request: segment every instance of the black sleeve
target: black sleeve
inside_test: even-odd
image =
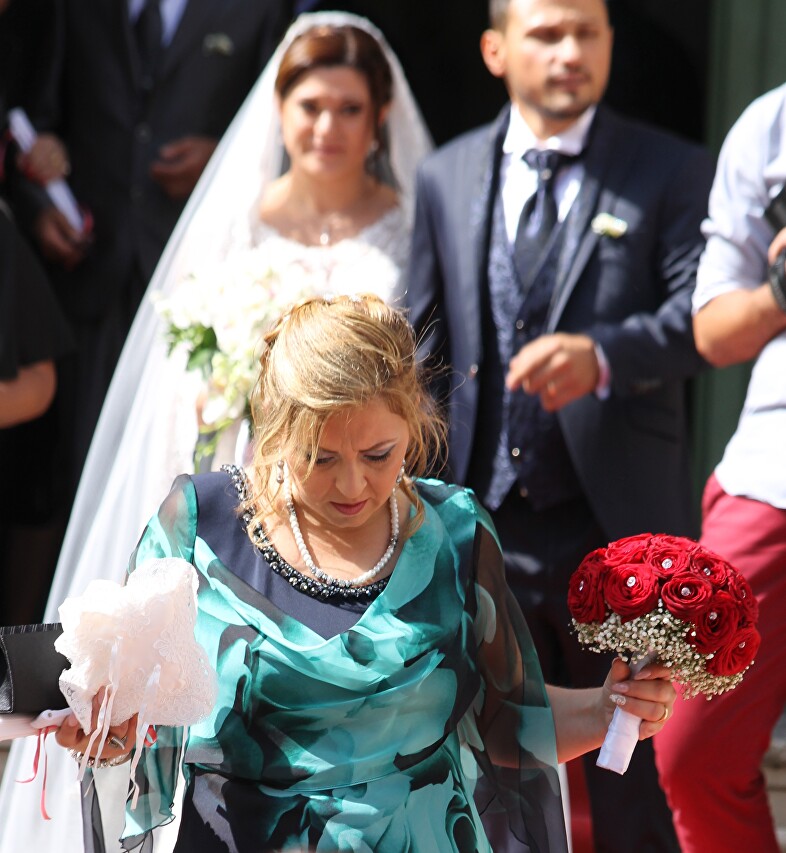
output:
[[[59,358],[73,348],[73,340],[65,318],[51,290],[43,269],[6,214],[0,211],[0,379],[12,379],[21,367],[43,360]]]

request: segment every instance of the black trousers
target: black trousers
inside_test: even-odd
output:
[[[581,647],[572,631],[567,602],[568,579],[588,551],[607,544],[608,540],[586,501],[580,498],[547,510],[536,511],[514,488],[497,511],[491,513],[502,544],[507,580],[525,615],[538,652],[546,682],[561,686],[586,687],[601,685],[608,672],[612,656],[599,655]],[[584,761],[592,815],[595,853],[680,853],[666,799],[659,785],[651,740],[638,743],[628,770],[623,776],[596,766],[597,751],[587,754]]]

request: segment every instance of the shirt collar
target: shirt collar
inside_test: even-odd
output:
[[[593,105],[583,112],[579,118],[566,130],[545,140],[539,140],[527,124],[518,109],[512,106],[508,128],[503,144],[503,153],[520,158],[529,149],[557,150],[572,155],[578,154],[583,150],[589,130],[595,115],[597,107]]]

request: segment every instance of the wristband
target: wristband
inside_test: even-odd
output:
[[[769,285],[776,303],[782,312],[786,313],[786,250],[783,250],[777,257],[774,263],[769,267],[768,276]]]

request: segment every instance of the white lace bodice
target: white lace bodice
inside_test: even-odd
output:
[[[287,269],[287,274],[302,283],[305,276],[310,291],[322,295],[372,292],[394,305],[403,303],[405,265],[409,250],[409,231],[401,208],[394,208],[353,237],[326,246],[316,245],[308,246],[283,236],[270,226],[259,220],[251,227],[249,236],[235,241],[233,246],[228,247],[230,255],[239,252],[251,252],[259,256],[259,263],[272,263],[278,269]]]

